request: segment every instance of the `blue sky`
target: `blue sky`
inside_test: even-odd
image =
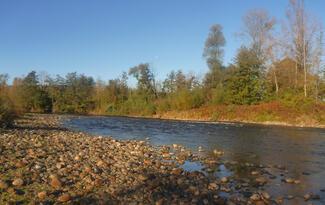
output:
[[[152,66],[159,79],[164,78],[169,71],[178,69],[202,75],[208,70],[202,55],[203,46],[211,25],[217,22],[223,26],[226,40],[225,55],[225,64],[231,62],[236,51],[243,42],[234,34],[240,31],[242,17],[248,10],[256,8],[263,8],[267,10],[280,21],[284,18],[288,0],[201,0],[101,0],[0,0],[0,73],[7,73],[12,77],[26,75],[30,70],[44,71],[52,75],[57,74],[63,75],[74,71],[105,80],[118,77],[123,71],[142,62],[149,62]],[[306,0],[306,8],[325,21],[325,13],[321,10],[325,9],[325,0]]]

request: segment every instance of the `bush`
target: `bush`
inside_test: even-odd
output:
[[[280,102],[287,107],[292,108],[298,111],[307,111],[311,109],[314,105],[315,104],[315,100],[309,97],[305,98],[303,94],[297,93],[293,91],[289,91],[284,93],[283,93],[280,98]]]
[[[218,87],[211,90],[212,97],[211,95],[211,103],[214,105],[223,104],[225,101],[225,93],[222,87]]]
[[[148,116],[152,115],[156,113],[156,108],[153,102],[145,97],[145,96],[139,94],[135,94],[130,96],[127,101],[126,101],[122,104],[120,110],[119,108],[116,114],[139,115],[142,116]]]
[[[11,126],[16,115],[12,102],[7,98],[5,97],[1,97],[0,95],[0,128],[5,128]]]

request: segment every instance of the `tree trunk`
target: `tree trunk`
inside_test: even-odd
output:
[[[304,75],[304,96],[307,97],[307,74],[306,59],[306,49],[305,44],[305,40],[304,38],[304,42],[303,46],[304,45],[303,55],[303,59]]]
[[[305,62],[305,59],[304,61],[304,96],[307,97],[307,70]]]
[[[297,61],[295,61],[295,83],[294,88],[297,89],[298,77],[298,70]]]
[[[317,104],[318,100],[318,85],[319,81],[318,80],[318,76],[316,79],[315,92],[315,101]]]
[[[278,88],[278,83],[276,73],[274,70],[274,78],[276,90],[276,96],[278,96],[279,86]]]

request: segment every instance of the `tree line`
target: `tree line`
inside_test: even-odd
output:
[[[157,80],[150,64],[142,63],[129,69],[128,72],[123,72],[120,77],[106,82],[100,80],[96,81],[91,77],[82,74],[70,73],[63,77],[40,76],[34,71],[30,72],[25,78],[15,78],[11,86],[7,85],[8,75],[0,75],[0,81],[1,85],[0,110],[1,115],[13,107],[17,110],[24,112],[86,113],[128,115],[150,115],[175,110],[185,110],[210,105],[249,105],[277,101],[290,106],[295,106],[303,104],[324,103],[325,99],[325,76],[323,60],[323,30],[322,23],[307,12],[302,0],[290,0],[285,20],[279,33],[279,22],[266,11],[261,9],[250,10],[243,18],[243,29],[239,32],[239,36],[244,42],[237,52],[232,63],[226,67],[223,62],[224,50],[226,43],[222,25],[216,24],[211,26],[204,47],[203,54],[209,69],[202,79],[193,74],[187,74],[180,70],[171,71],[162,82]],[[129,87],[127,82],[130,77],[137,79],[136,87]]]

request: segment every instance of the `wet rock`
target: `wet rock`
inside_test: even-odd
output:
[[[228,178],[226,177],[222,177],[221,180],[222,183],[227,183],[228,182]]]
[[[271,197],[267,192],[262,192],[261,194],[263,199],[269,200]]]
[[[294,184],[300,184],[302,182],[299,180],[294,180]]]
[[[295,180],[291,178],[286,178],[285,181],[287,183],[294,183]]]
[[[224,154],[224,152],[216,149],[214,149],[213,152],[214,154],[219,156]]]
[[[260,200],[261,198],[259,194],[256,193],[254,194],[250,197],[251,200],[256,201]]]
[[[254,180],[258,183],[258,184],[263,185],[267,183],[267,179],[264,177],[259,177]]]
[[[284,200],[283,201],[283,197],[277,197],[275,200],[276,203],[278,204],[282,204]]]
[[[320,195],[316,194],[313,194],[312,197],[313,200],[319,200],[320,199]]]
[[[318,194],[308,193],[304,195],[304,199],[305,201],[312,200],[319,200],[320,198],[320,196]]]

